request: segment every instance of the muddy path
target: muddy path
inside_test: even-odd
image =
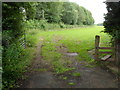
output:
[[[110,73],[106,70],[105,70],[98,66],[94,67],[90,67],[90,64],[88,62],[84,61],[78,61],[76,57],[77,55],[77,53],[66,53],[68,52],[66,47],[63,46],[65,45],[57,46],[58,53],[59,51],[62,55],[62,59],[65,60],[67,60],[71,62],[72,63],[67,64],[68,67],[75,67],[75,69],[64,73],[65,74],[58,74],[54,73],[54,71],[52,67],[50,62],[48,61],[43,60],[41,49],[43,47],[42,42],[40,42],[37,47],[36,52],[36,56],[33,60],[33,62],[31,66],[26,73],[27,78],[26,79],[21,81],[20,88],[118,88],[118,84],[115,76]]]
[[[51,65],[50,67],[50,62],[46,61],[42,59],[41,50],[41,49],[43,46],[41,41],[37,46],[35,55],[35,59],[34,57],[33,60],[32,65],[28,68],[26,73],[25,74],[26,79],[20,81],[19,84],[19,88],[50,88],[52,87],[57,88],[59,87],[57,81],[55,77],[55,75],[53,75],[52,70],[53,72]]]

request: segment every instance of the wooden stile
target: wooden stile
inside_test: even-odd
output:
[[[110,58],[111,56],[112,55],[107,55],[102,58],[100,59],[104,61]]]
[[[100,36],[96,35],[95,38],[95,60],[104,60],[104,61],[108,60],[111,56],[112,55],[107,55],[104,57],[100,59],[99,56],[99,54],[113,54],[114,47],[99,47],[100,40]],[[99,49],[109,49],[113,51],[106,51],[102,52],[104,51],[99,51]]]

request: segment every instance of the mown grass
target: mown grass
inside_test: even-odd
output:
[[[43,44],[42,51],[42,55],[44,60],[49,60],[51,63],[55,71],[55,72],[59,73],[63,73],[67,71],[75,69],[74,67],[69,68],[66,66],[67,60],[65,60],[63,61],[61,57],[62,57],[62,54],[57,50],[57,46],[60,46],[62,43],[68,50],[68,52],[76,52],[78,53],[77,60],[84,60],[90,62],[94,62],[94,61],[90,56],[88,53],[88,51],[94,49],[95,37],[97,35],[99,35],[101,38],[100,46],[109,46],[110,44],[110,38],[106,33],[100,32],[104,30],[104,27],[92,26],[94,27],[85,27],[72,29],[68,29],[52,31],[44,31],[34,30],[30,30],[28,36],[31,34],[32,35],[31,38],[27,38],[31,40],[34,46],[35,43],[39,43],[38,42],[41,37],[41,40],[40,40]],[[36,40],[33,39],[37,38],[36,39]],[[39,40],[38,38],[39,36]]]

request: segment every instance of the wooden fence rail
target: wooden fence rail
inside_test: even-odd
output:
[[[114,47],[100,47],[100,36],[96,35],[95,38],[95,60],[105,60],[103,61],[107,60],[112,56],[110,55],[106,55],[105,57],[101,58],[99,58],[99,55],[102,54],[111,54],[115,55],[113,54],[114,52],[113,53]],[[110,51],[99,51],[99,49],[112,50]]]

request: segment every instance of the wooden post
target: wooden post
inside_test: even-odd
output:
[[[116,52],[115,50],[116,54],[115,61],[116,61],[116,65],[119,66],[120,64],[120,42],[118,41],[116,41]]]
[[[100,40],[100,36],[96,35],[95,38],[95,60],[99,60],[99,46]]]

